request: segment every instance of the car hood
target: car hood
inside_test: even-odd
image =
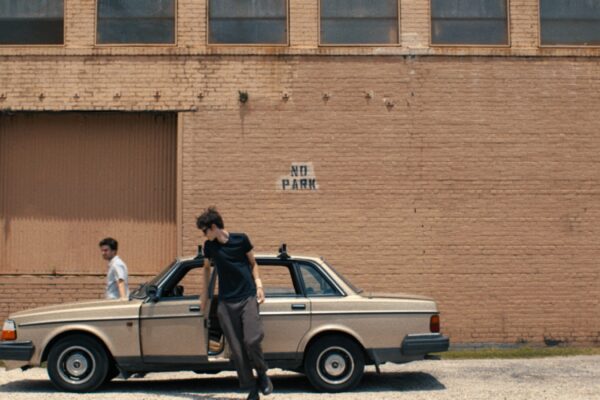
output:
[[[53,305],[20,311],[11,314],[9,318],[15,320],[18,324],[27,323],[41,323],[62,322],[79,321],[95,319],[126,318],[137,318],[139,315],[139,308],[141,304],[141,300],[122,301],[120,300],[93,300]]]

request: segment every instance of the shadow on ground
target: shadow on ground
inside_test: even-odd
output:
[[[200,375],[197,379],[183,379],[163,380],[133,379],[125,381],[118,379],[103,386],[98,392],[104,394],[135,393],[139,394],[166,395],[177,398],[193,400],[229,400],[239,392],[237,379],[233,377],[220,377]],[[367,372],[361,383],[352,393],[401,392],[428,391],[444,390],[445,386],[433,376],[427,373],[417,372],[399,372],[378,374]],[[317,394],[304,375],[298,375],[272,376],[276,394]],[[0,387],[0,392],[40,394],[57,394],[58,392],[49,380],[29,380],[25,379],[8,383]],[[151,374],[152,377],[159,378],[159,374]]]

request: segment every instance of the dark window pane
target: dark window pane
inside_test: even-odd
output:
[[[210,9],[210,18],[286,18],[286,0],[211,0],[209,9]]]
[[[507,0],[431,0],[431,13],[432,17],[431,28],[431,36],[432,44],[457,45],[497,45],[508,44],[508,33]]]
[[[98,15],[102,18],[113,18],[132,17],[145,18],[174,17],[174,0],[98,0]]]
[[[321,0],[320,16],[321,20],[321,43],[326,44],[389,44],[398,43],[398,0]]]
[[[432,38],[435,38],[434,44],[471,44],[494,45],[500,43],[507,43],[507,25],[505,20],[473,20],[447,19],[445,20],[436,20],[432,21]]]
[[[287,0],[211,0],[209,6],[209,42],[225,44],[287,44]]]
[[[433,18],[505,18],[507,14],[506,11],[506,0],[431,0],[431,14]]]
[[[250,20],[242,19],[218,19],[211,22],[211,30],[210,42],[213,43],[258,44],[265,43],[286,44],[286,29],[285,22],[275,20],[254,19]]]
[[[0,44],[9,45],[29,45],[60,44],[64,44],[63,25],[63,0],[0,0]]]
[[[397,17],[398,11],[398,4],[396,0],[321,0],[321,18],[382,18],[386,18]]]
[[[374,44],[397,43],[398,39],[398,26],[397,19],[369,19],[365,20],[343,19],[324,19],[321,23],[321,42],[328,44]]]
[[[600,0],[540,0],[541,34],[541,43],[547,45],[600,45]]]
[[[170,44],[175,43],[175,0],[98,0],[97,44]]]
[[[172,20],[150,19],[122,19],[103,19],[98,22],[98,43],[110,43],[114,44],[131,43],[155,43],[159,44],[166,43],[174,43],[174,28]]]

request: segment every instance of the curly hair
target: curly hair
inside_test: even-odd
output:
[[[198,217],[196,222],[197,228],[202,230],[211,227],[214,223],[218,228],[223,229],[224,227],[224,223],[222,217],[213,205],[204,210],[202,214]]]

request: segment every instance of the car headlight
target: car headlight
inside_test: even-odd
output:
[[[16,340],[17,336],[16,329],[16,325],[14,321],[12,320],[5,320],[2,331],[1,340],[5,341],[10,340]]]

